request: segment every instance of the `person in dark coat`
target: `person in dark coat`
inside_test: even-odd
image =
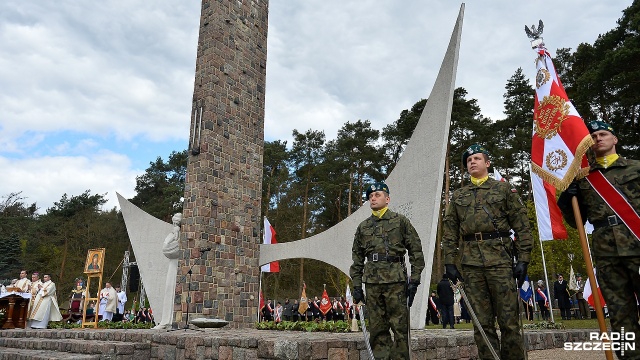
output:
[[[430,320],[434,325],[439,325],[439,318],[440,316],[438,311],[439,305],[439,300],[436,295],[436,291],[431,291],[431,295],[428,299],[428,303],[426,321],[427,326]]]
[[[283,307],[283,320],[286,321],[291,321],[292,315],[293,305],[291,304],[289,298],[285,299],[285,303]]]
[[[442,318],[442,325],[445,329],[448,323],[453,330],[455,321],[453,309],[454,303],[454,294],[449,279],[445,276],[443,276],[443,279],[438,283],[437,288],[438,296],[440,300],[440,304],[441,306],[440,311]]]
[[[554,284],[554,296],[558,303],[558,308],[560,309],[562,320],[570,320],[571,316],[570,312],[571,306],[570,297],[567,283],[564,279],[562,274],[558,274],[557,280]]]
[[[471,317],[466,305],[462,298],[460,300],[461,316],[461,320],[463,320],[467,323],[469,323],[471,321]]]

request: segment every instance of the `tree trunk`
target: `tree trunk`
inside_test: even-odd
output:
[[[56,281],[57,283],[62,284],[63,282],[63,278],[64,272],[68,249],[68,236],[65,236],[64,248],[63,253],[63,257],[62,257],[60,273],[58,278]]]
[[[349,176],[350,178],[348,194],[348,210],[347,217],[351,215],[352,199],[352,192],[353,176],[353,172],[350,172]]]
[[[301,229],[302,230],[301,239],[306,238],[306,226],[307,218],[308,196],[310,180],[310,170],[308,170],[308,175],[306,184],[305,189],[303,204],[303,217]],[[300,288],[302,288],[304,275],[304,258],[300,258],[300,272],[299,274]]]

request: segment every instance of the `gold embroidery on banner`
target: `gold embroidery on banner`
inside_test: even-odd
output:
[[[540,68],[542,69],[538,69],[538,71],[536,75],[536,88],[539,88],[547,82],[550,78],[550,74],[548,70],[546,69]]]
[[[567,119],[570,107],[566,100],[559,96],[555,95],[548,96],[544,96],[534,114],[534,131],[539,137],[548,140],[556,136],[560,129],[562,122]]]
[[[568,158],[566,154],[563,150],[556,150],[551,152],[546,156],[545,161],[546,165],[549,170],[554,171],[565,168],[568,162]]]

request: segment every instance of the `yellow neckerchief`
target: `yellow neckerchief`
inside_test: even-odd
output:
[[[601,157],[596,158],[596,162],[605,168],[605,169],[612,165],[619,157],[620,156],[616,153],[608,155]]]
[[[377,218],[381,218],[386,212],[388,209],[388,207],[386,205],[385,207],[381,209],[376,211],[372,211],[373,216],[376,216]]]
[[[472,176],[471,177],[471,181],[474,185],[479,186],[481,185],[488,180],[489,176],[487,174],[485,177],[481,178],[476,178]]]

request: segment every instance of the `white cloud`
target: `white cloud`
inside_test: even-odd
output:
[[[54,156],[26,159],[15,159],[0,157],[0,168],[4,170],[0,172],[0,195],[4,196],[14,192],[22,192],[22,196],[26,197],[25,203],[36,202],[42,214],[66,193],[69,197],[80,195],[87,190],[91,190],[91,194],[105,194],[108,201],[104,207],[105,211],[117,206],[116,190],[126,198],[135,197],[135,177],[145,172],[130,169],[131,165],[130,160],[124,155],[103,151],[84,157]]]
[[[45,209],[65,193],[77,195],[90,188],[94,193],[107,193],[115,201],[112,191],[119,190],[127,197],[134,196],[135,176],[143,172],[137,169],[177,149],[188,139],[201,1],[167,1],[115,0],[99,2],[1,0],[0,6],[0,196],[18,190]],[[430,93],[461,4],[443,0],[415,1],[270,0],[267,70],[265,136],[266,140],[290,140],[292,130],[323,130],[330,140],[344,123],[369,119],[377,130],[397,119],[401,111]],[[544,36],[551,53],[562,47],[575,47],[582,42],[593,43],[598,35],[614,28],[622,10],[632,4],[631,0],[598,1],[584,0],[516,2],[509,0],[467,1],[456,85],[467,89],[469,98],[477,98],[483,114],[497,120],[502,117],[504,84],[520,66],[530,78],[534,75],[533,56],[522,27],[544,20]]]

